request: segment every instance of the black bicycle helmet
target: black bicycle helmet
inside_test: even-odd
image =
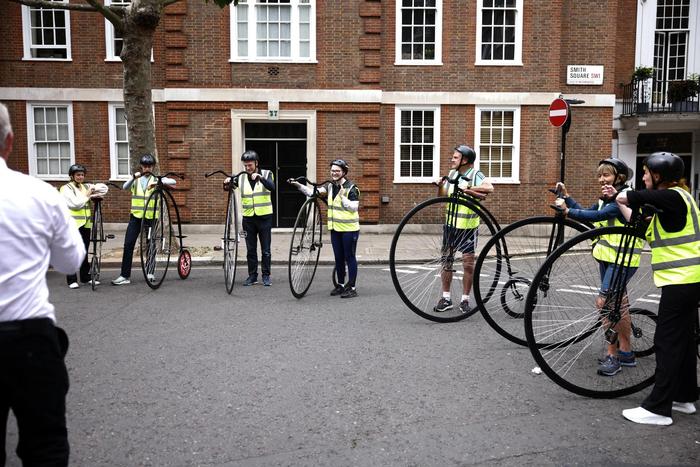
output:
[[[70,167],[68,172],[71,177],[77,172],[82,172],[85,174],[87,171],[85,167],[83,165],[79,164],[75,164],[71,166]]]
[[[253,150],[247,150],[242,154],[241,159],[242,162],[250,162],[252,161],[259,162],[259,157],[257,153]]]
[[[632,172],[625,162],[620,159],[610,157],[600,161],[599,166],[604,164],[612,166],[615,171],[616,177],[622,177],[621,182],[624,183],[632,177]]]
[[[336,159],[331,162],[330,165],[331,166],[335,165],[339,167],[343,170],[345,176],[347,174],[349,170],[349,166],[348,165],[344,160],[340,159]]]
[[[140,159],[140,165],[145,166],[154,166],[156,162],[156,161],[153,155],[149,154],[144,154]]]
[[[462,157],[462,159],[466,158],[468,164],[474,163],[476,158],[476,154],[474,150],[470,147],[466,145],[462,144],[455,147],[454,150],[460,153]]]
[[[678,156],[669,152],[655,152],[647,157],[643,163],[648,169],[649,171],[659,175],[661,178],[659,182],[677,182],[684,176],[684,161]],[[657,186],[656,182],[653,186]]]

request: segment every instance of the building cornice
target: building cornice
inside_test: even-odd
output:
[[[481,106],[548,105],[556,98],[560,96],[560,92],[446,92],[396,91],[341,89],[307,89],[201,88],[167,88],[153,90],[153,103],[174,102],[266,102],[270,101],[314,103],[346,103],[404,105],[477,105]],[[0,87],[0,101],[50,101],[78,102],[83,101],[106,102],[123,102],[123,89],[83,88]],[[615,94],[572,94],[565,97],[586,101],[581,107],[615,107]]]

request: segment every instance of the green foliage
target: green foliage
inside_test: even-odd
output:
[[[653,68],[649,67],[639,66],[634,70],[633,75],[633,79],[639,81],[647,80],[653,76]]]
[[[697,75],[691,75],[687,80],[670,81],[668,88],[668,98],[670,102],[682,102],[697,95],[700,90],[700,81],[698,81]]]

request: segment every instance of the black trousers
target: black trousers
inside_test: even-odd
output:
[[[257,216],[243,217],[242,226],[246,234],[247,260],[248,270],[249,276],[257,276],[258,267],[257,244],[259,236],[262,253],[262,276],[270,275],[271,263],[271,239],[272,215],[268,216]]]
[[[6,458],[5,449],[6,427],[10,408],[16,417],[19,434],[19,440],[16,451],[24,466],[68,466],[69,449],[65,413],[65,400],[69,386],[68,375],[64,362],[67,340],[63,331],[55,327],[50,318],[0,322],[0,424],[0,466],[4,466]]]
[[[89,254],[86,255],[80,267],[79,273],[80,275],[80,282],[85,283],[90,281],[90,265],[88,261]],[[91,230],[90,228],[80,227],[79,230],[87,253],[89,253],[89,249]],[[67,283],[70,284],[78,281],[77,274],[67,275]]]
[[[696,346],[694,340],[694,317],[698,312],[698,301],[700,297],[700,283],[671,285],[662,287],[657,324],[654,339],[656,361],[655,384],[650,395],[642,402],[642,407],[653,413],[670,417],[672,413],[672,402],[693,402],[698,399],[697,388]]]
[[[125,278],[130,278],[131,274],[133,259],[133,252],[141,230],[143,220],[134,216],[133,214],[130,214],[130,218],[125,235],[124,246],[120,275]],[[148,227],[153,220],[146,220],[147,225]]]

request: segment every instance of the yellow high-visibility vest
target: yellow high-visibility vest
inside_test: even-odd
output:
[[[91,215],[90,202],[87,202],[82,208],[74,209],[69,208],[70,213],[76,223],[78,228],[83,227],[88,228],[92,228],[92,219]],[[71,182],[60,187],[59,192],[63,194],[70,189],[74,194],[77,190],[87,197],[87,187],[84,183],[79,185],[74,182]]]
[[[258,180],[254,187],[250,184],[247,173],[239,176],[239,185],[241,193],[242,216],[247,217],[269,215],[273,213],[271,192],[264,186],[261,180]],[[262,169],[260,172],[262,179],[271,176],[274,182],[274,177],[269,170]]]
[[[474,211],[467,207],[460,204],[454,206],[451,202],[446,207],[446,225],[459,229],[473,229],[478,227],[480,222],[480,218]],[[456,185],[452,183],[449,183],[448,190],[448,196],[451,196],[454,191]],[[452,179],[458,175],[456,170],[451,170],[448,175],[448,179]],[[475,170],[472,166],[464,175],[470,177],[474,175]]]
[[[698,219],[700,215],[697,205],[690,194],[678,187],[671,188],[681,195],[687,207],[687,215],[684,228],[678,232],[666,232],[659,221],[658,216],[654,215],[651,222],[646,231],[646,237],[652,249],[652,255],[651,262],[655,285],[659,287],[670,285],[696,283],[700,282],[700,228]]]
[[[351,190],[356,187],[352,182],[346,181],[334,199],[333,194],[332,185],[329,184],[326,188],[328,196],[328,214],[327,227],[329,231],[344,232],[352,232],[360,230],[359,217],[359,211],[353,211],[345,208],[342,204],[342,196],[350,193]]]
[[[622,239],[622,234],[610,234],[604,235],[597,238],[591,255],[597,260],[609,263],[615,263],[623,266],[627,266],[629,261],[629,267],[639,267],[642,252],[644,245],[644,241],[640,238],[636,238],[631,246],[632,250],[632,256],[630,260],[629,256],[629,252],[617,258],[617,251]],[[617,217],[615,218],[592,223],[597,227],[610,226],[625,226]],[[598,210],[602,209],[604,202],[600,199],[598,202]],[[631,190],[628,186],[620,192],[623,192]]]
[[[131,187],[132,198],[131,199],[131,214],[138,218],[143,218],[144,208],[147,199],[153,192],[156,188],[148,188],[144,190],[141,185],[141,179],[135,179]],[[150,204],[146,214],[146,219],[152,219],[157,216],[158,208]],[[149,175],[146,184],[147,188],[152,181],[156,182],[156,177]]]

